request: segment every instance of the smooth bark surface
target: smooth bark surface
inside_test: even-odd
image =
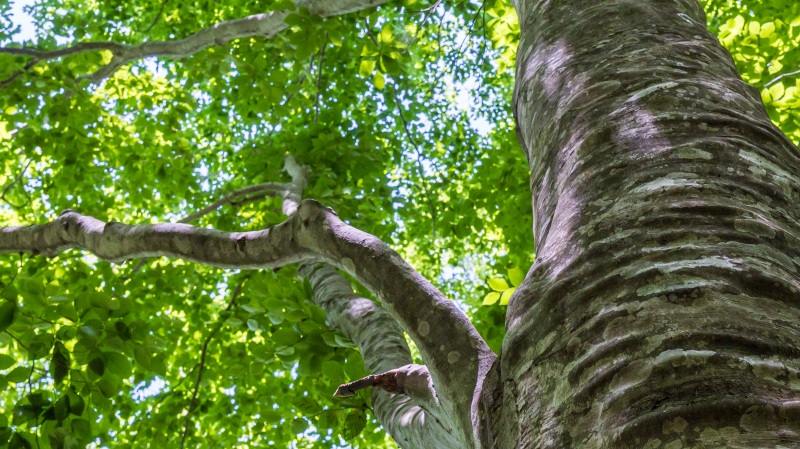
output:
[[[633,2],[612,0],[595,2],[519,0],[521,31],[514,105],[520,137],[530,162],[538,261],[509,304],[506,337],[491,401],[492,441],[498,448],[793,447],[800,445],[800,378],[798,370],[800,259],[798,151],[770,122],[757,91],[740,79],[728,53],[706,29],[704,13],[694,0]]]
[[[303,266],[299,273],[311,279],[315,303],[325,310],[330,327],[339,330],[359,348],[363,356],[367,370],[374,373],[381,373],[412,364],[411,355],[403,334],[396,322],[385,310],[372,301],[354,294],[348,281],[329,265]],[[452,419],[436,412],[441,408],[431,398],[413,394],[392,394],[376,387],[371,394],[376,415],[384,428],[404,448],[456,449],[463,446],[463,441],[455,431]]]

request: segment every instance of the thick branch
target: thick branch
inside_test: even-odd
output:
[[[376,237],[352,227],[341,221],[334,212],[315,201],[305,200],[290,219],[269,229],[260,231],[228,233],[180,224],[164,224],[133,226],[105,222],[70,211],[63,212],[52,224],[0,229],[0,252],[39,253],[52,256],[71,248],[85,249],[104,259],[117,262],[131,258],[161,256],[177,257],[214,266],[234,268],[273,268],[296,262],[321,260],[347,271],[379,297],[386,308],[417,344],[433,378],[439,394],[454,416],[459,415],[459,422],[466,434],[471,431],[470,413],[475,388],[486,373],[495,356],[463,313],[428,281],[407,264],[396,252]]]
[[[113,56],[110,62],[92,74],[87,76],[91,83],[98,83],[110,76],[125,64],[148,57],[162,57],[178,59],[185,58],[209,47],[224,45],[235,39],[260,36],[270,39],[289,27],[283,20],[290,14],[304,7],[308,9],[310,13],[324,17],[331,17],[358,11],[386,3],[388,0],[300,0],[295,3],[295,9],[258,14],[219,23],[201,30],[183,39],[164,41],[154,41],[133,45],[122,44],[115,42],[81,42],[68,47],[49,51],[45,51],[28,48],[0,48],[0,53],[31,56],[36,62],[55,59],[84,52],[105,50],[111,52]]]
[[[292,220],[261,231],[227,233],[183,224],[165,224],[130,226],[114,222],[104,222],[68,209],[50,224],[0,228],[0,252],[16,252],[54,256],[72,248],[82,248],[109,262],[121,262],[135,258],[166,256],[180,258],[217,267],[240,268],[275,268],[310,258],[310,253],[297,245],[293,238]]]
[[[329,327],[340,331],[360,349],[366,368],[373,373],[392,371],[399,366],[411,367],[411,355],[403,332],[388,311],[373,301],[356,295],[347,279],[330,264],[302,264],[298,269],[298,274],[307,278],[312,286],[314,302],[325,311]],[[456,417],[447,414],[439,402],[428,370],[423,365],[420,369],[407,370],[416,373],[424,372],[427,395],[423,392],[406,395],[389,394],[386,390],[374,389],[372,395],[373,410],[385,430],[404,448],[456,449],[465,446],[456,436]],[[308,167],[298,163],[290,154],[284,157],[284,170],[293,178],[284,194],[283,211],[288,216],[294,215],[299,207],[308,178]]]
[[[283,195],[284,199],[283,204],[283,213],[287,216],[292,216],[297,210],[302,200],[302,196],[307,182],[308,174],[308,166],[300,165],[290,154],[284,157],[284,170],[291,176],[292,180],[288,185]]]
[[[312,286],[314,302],[325,310],[329,327],[340,331],[359,348],[368,371],[375,373],[390,371],[400,366],[419,367],[427,373],[427,368],[411,364],[411,355],[403,333],[392,316],[376,302],[360,297],[354,293],[349,281],[333,267],[327,264],[303,264],[298,270],[299,274],[308,278]],[[463,440],[458,439],[453,417],[445,415],[443,409],[434,399],[435,395],[430,382],[431,394],[416,394],[415,388],[410,395],[400,394],[391,394],[377,387],[372,393],[373,409],[381,424],[402,448],[456,449],[464,447]],[[431,381],[429,374],[426,380]]]
[[[429,282],[406,263],[398,254],[377,238],[350,226],[340,220],[336,214],[315,202],[304,201],[296,215],[315,238],[313,252],[324,260],[348,272],[378,296],[384,306],[397,320],[418,346],[434,380],[439,395],[466,414],[470,408],[474,389],[479,379],[494,359],[494,355],[462,312]],[[307,244],[301,240],[301,245]]]

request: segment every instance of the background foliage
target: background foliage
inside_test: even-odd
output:
[[[518,146],[510,106],[518,25],[511,5],[502,2],[403,0],[366,12],[324,20],[301,12],[288,18],[291,28],[272,41],[256,37],[205,50],[183,60],[151,59],[126,66],[101,85],[88,85],[80,78],[109,60],[107,52],[86,53],[29,66],[29,57],[0,55],[0,164],[0,226],[50,221],[66,208],[127,224],[178,220],[236,189],[262,182],[288,180],[281,171],[283,154],[291,154],[312,169],[306,195],[323,201],[354,225],[387,240],[467,311],[492,347],[498,351],[503,334],[504,292],[516,285],[534,258],[527,164]],[[309,301],[310,289],[291,269],[250,272],[223,271],[180,261],[150,260],[138,271],[138,261],[113,266],[84,253],[71,252],[52,260],[3,255],[0,262],[0,444],[16,447],[176,447],[185,436],[187,447],[394,447],[373,418],[367,392],[343,402],[330,396],[338,384],[366,374],[359,353],[339,334],[326,328],[324,313]],[[71,41],[110,40],[129,43],[180,38],[217,22],[284,7],[285,2],[137,0],[129,1],[43,0],[26,7],[36,25],[35,35],[23,34],[7,0],[0,1],[0,45],[52,49]],[[772,117],[794,141],[800,140],[800,4],[787,0],[751,1],[707,0],[710,28],[730,50],[744,78],[760,90]],[[194,224],[225,230],[260,229],[282,221],[279,204],[269,197],[256,197],[225,207]]]

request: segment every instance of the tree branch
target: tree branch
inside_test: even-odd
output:
[[[307,172],[307,167],[299,165],[292,156],[288,155],[285,158],[285,169],[292,177],[292,183],[264,183],[235,190],[226,196],[196,212],[178,221],[178,223],[190,223],[216,210],[226,204],[234,204],[235,200],[242,197],[256,194],[255,198],[260,198],[264,195],[256,195],[263,193],[270,195],[282,195],[284,199],[283,206],[283,212],[288,216],[294,213],[301,199],[302,191],[305,187]],[[129,276],[138,272],[146,264],[147,259],[143,258],[131,272]],[[244,201],[253,198],[246,198]]]
[[[390,371],[399,366],[421,366],[412,364],[411,355],[403,333],[392,316],[376,302],[359,296],[353,292],[350,282],[333,267],[327,264],[303,264],[298,269],[298,274],[308,278],[312,286],[314,302],[325,311],[329,327],[340,331],[359,348],[368,371],[375,373]],[[404,448],[458,449],[464,447],[464,442],[458,440],[454,418],[447,415],[439,403],[426,399],[425,395],[411,395],[391,394],[381,389],[374,389],[372,395],[374,413],[388,433]]]
[[[298,0],[294,9],[252,15],[242,18],[225,21],[203,29],[183,39],[164,41],[152,41],[134,45],[130,45],[113,42],[82,42],[63,48],[48,51],[29,48],[0,48],[0,53],[30,56],[36,63],[85,52],[105,50],[113,54],[111,61],[93,73],[85,76],[93,84],[99,83],[109,77],[125,64],[149,57],[164,57],[178,59],[184,58],[210,47],[224,45],[236,39],[259,36],[271,39],[288,27],[284,20],[288,15],[305,7],[310,13],[324,17],[332,17],[358,11],[386,3],[389,0]],[[2,86],[9,85],[5,81]]]
[[[189,406],[186,411],[184,423],[184,430],[182,434],[180,446],[181,449],[185,448],[185,442],[189,433],[189,429],[191,422],[191,416],[196,404],[205,367],[209,344],[214,337],[219,331],[222,326],[222,320],[220,320],[207,336],[202,347],[200,360],[198,364],[198,370]],[[234,307],[237,299],[241,292],[243,284],[249,278],[245,277],[239,282],[231,296],[225,311],[228,312]]]
[[[285,195],[289,186],[284,183],[263,183],[235,190],[226,196],[220,199],[198,211],[178,221],[178,223],[190,223],[201,218],[206,215],[216,210],[226,204],[233,203],[236,199],[253,194],[267,193],[273,195]]]
[[[284,169],[290,176],[292,180],[287,187],[284,193],[284,201],[282,206],[283,212],[286,216],[292,216],[297,210],[302,200],[302,196],[307,182],[308,172],[308,167],[303,165],[298,164],[292,155],[286,155],[284,158]]]
[[[380,299],[384,307],[418,346],[442,401],[443,413],[455,422],[458,434],[471,435],[473,395],[496,357],[458,307],[411,267],[393,250],[378,238],[344,223],[332,210],[313,200],[304,200],[298,204],[307,176],[306,168],[287,156],[286,169],[293,178],[284,200],[284,211],[291,216],[287,221],[265,230],[229,233],[181,224],[162,224],[133,226],[103,221],[68,210],[51,223],[33,226],[0,228],[0,252],[21,252],[53,256],[72,248],[86,249],[102,259],[118,262],[132,258],[162,256],[175,257],[218,267],[247,269],[280,267],[295,262],[326,262],[351,274]]]
[[[476,385],[488,369],[495,357],[463,312],[409,265],[393,250],[378,238],[346,224],[331,210],[312,200],[305,200],[288,220],[271,228],[259,231],[229,233],[181,224],[162,224],[133,226],[112,222],[107,223],[69,210],[64,212],[53,222],[41,225],[0,228],[0,252],[20,252],[53,256],[72,248],[82,248],[105,260],[120,262],[132,258],[162,256],[175,257],[218,267],[247,269],[260,268],[275,268],[301,261],[325,261],[348,272],[379,297],[386,308],[417,344],[430,371],[440,396],[456,409],[468,414]]]
[[[358,390],[373,387],[395,394],[404,394],[414,399],[424,403],[438,404],[438,399],[428,369],[424,365],[410,364],[383,373],[370,375],[358,380],[339,386],[333,396],[338,397],[349,397],[355,395]]]

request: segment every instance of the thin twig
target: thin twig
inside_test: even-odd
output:
[[[15,336],[6,329],[4,332],[17,342],[19,345],[27,351],[30,352],[28,346],[24,345],[19,338]]]
[[[32,163],[32,159],[30,159],[23,169],[19,173],[17,177],[10,183],[3,187],[2,191],[0,194],[0,198],[4,201],[11,207],[15,209],[19,209],[25,206],[30,203],[30,196],[25,192],[23,184],[24,180],[24,175],[27,170]],[[22,185],[21,190],[25,195],[26,200],[24,204],[18,205],[14,204],[6,198],[7,192],[17,184]]]
[[[0,296],[2,295],[9,286],[13,284],[16,278],[20,273],[24,267],[27,262],[26,260],[23,264],[23,256],[21,252],[20,254],[20,259],[19,268],[15,274],[14,272],[14,274],[10,280],[0,291]]]
[[[376,47],[380,47],[377,41],[373,35],[370,28],[367,18],[364,18],[365,30],[367,34],[367,35]]]
[[[328,2],[321,0],[313,0],[296,4],[284,10],[252,15],[220,22],[200,30],[184,38],[164,41],[153,41],[128,45],[110,41],[102,42],[82,42],[54,50],[40,50],[32,48],[16,48],[0,47],[0,53],[29,56],[40,61],[49,60],[87,51],[108,50],[113,54],[110,61],[91,74],[79,76],[78,81],[86,79],[92,84],[98,84],[111,76],[124,65],[148,57],[164,57],[176,59],[185,58],[209,47],[225,45],[233,40],[256,36],[271,39],[289,27],[284,19],[301,6],[307,7],[311,14],[317,14],[323,17],[332,17],[359,11],[381,5],[389,0],[375,0],[363,3],[351,2],[333,2],[334,7]]]
[[[800,70],[799,70],[787,73],[778,76],[765,84],[764,85],[765,89],[766,88],[776,83],[782,79],[782,78],[800,74]]]
[[[162,15],[169,0],[164,0],[162,3],[160,8],[157,14],[152,22],[147,29],[142,32],[144,34],[149,34],[150,32],[154,27],[160,19]]]
[[[22,69],[18,70],[4,80],[0,82],[0,89],[2,89],[9,85],[19,77],[25,73],[37,64],[41,59],[34,58],[23,67]]]
[[[316,90],[315,101],[315,109],[314,124],[316,125],[318,121],[319,112],[320,112],[319,106],[320,98],[320,85],[322,73],[323,65],[325,50],[327,43],[327,33],[326,38],[324,42],[320,51],[320,55],[317,70]]]
[[[423,9],[419,12],[426,12],[424,17],[419,26],[418,32],[417,32],[412,40],[401,53],[405,54],[409,51],[410,47],[418,41],[422,34],[422,30],[424,26],[437,7],[441,4],[443,0],[437,0],[431,7]]]
[[[157,409],[164,400],[170,396],[175,393],[185,380],[189,378],[190,376],[199,365],[199,362],[185,375],[173,386],[167,392],[162,394],[156,402],[152,406],[149,411],[145,411],[145,414],[148,415],[139,421],[139,424],[130,441],[131,446],[135,447],[134,444],[140,433],[140,430],[146,418],[152,415],[152,413],[155,413]]]
[[[220,199],[200,210],[178,221],[180,223],[190,223],[214,211],[224,205],[231,203],[236,199],[251,194],[269,192],[274,196],[283,193],[287,188],[287,184],[271,182],[269,183],[263,183],[235,190],[225,197]]]
[[[393,90],[395,102],[403,127],[403,129],[408,139],[413,146],[417,157],[417,170],[421,180],[431,216],[432,222],[432,232],[435,232],[437,219],[435,209],[432,200],[427,178],[426,178],[422,164],[421,156],[421,152],[415,140],[411,134],[408,124],[404,116],[400,101],[397,92],[397,88],[393,86]]]
[[[46,61],[88,51],[94,51],[107,50],[113,53],[119,53],[124,51],[128,47],[113,41],[93,42],[80,42],[70,46],[53,50],[40,50],[32,48],[18,48],[0,47],[0,53],[29,56],[37,59],[40,61]]]
[[[463,56],[466,51],[465,49],[462,53],[463,48],[471,36],[478,19],[478,16],[485,7],[485,2],[483,2],[475,14],[472,19],[469,27],[462,41],[457,50],[455,55],[451,57],[451,62]],[[485,22],[485,16],[484,19]]]
[[[209,334],[204,342],[201,354],[197,376],[189,406],[185,417],[184,430],[181,440],[180,448],[183,449],[187,438],[191,421],[191,414],[196,404],[200,385],[204,371],[205,363],[209,344],[221,327],[221,320],[213,330]],[[231,296],[231,298],[225,310],[226,312],[230,311],[235,304],[237,298],[241,292],[244,282],[248,280],[249,276],[242,279]]]
[[[246,197],[240,200],[232,201],[229,203],[232,208],[237,208],[244,205],[262,200],[268,197],[274,196],[275,195],[263,194],[258,194],[252,196]]]

